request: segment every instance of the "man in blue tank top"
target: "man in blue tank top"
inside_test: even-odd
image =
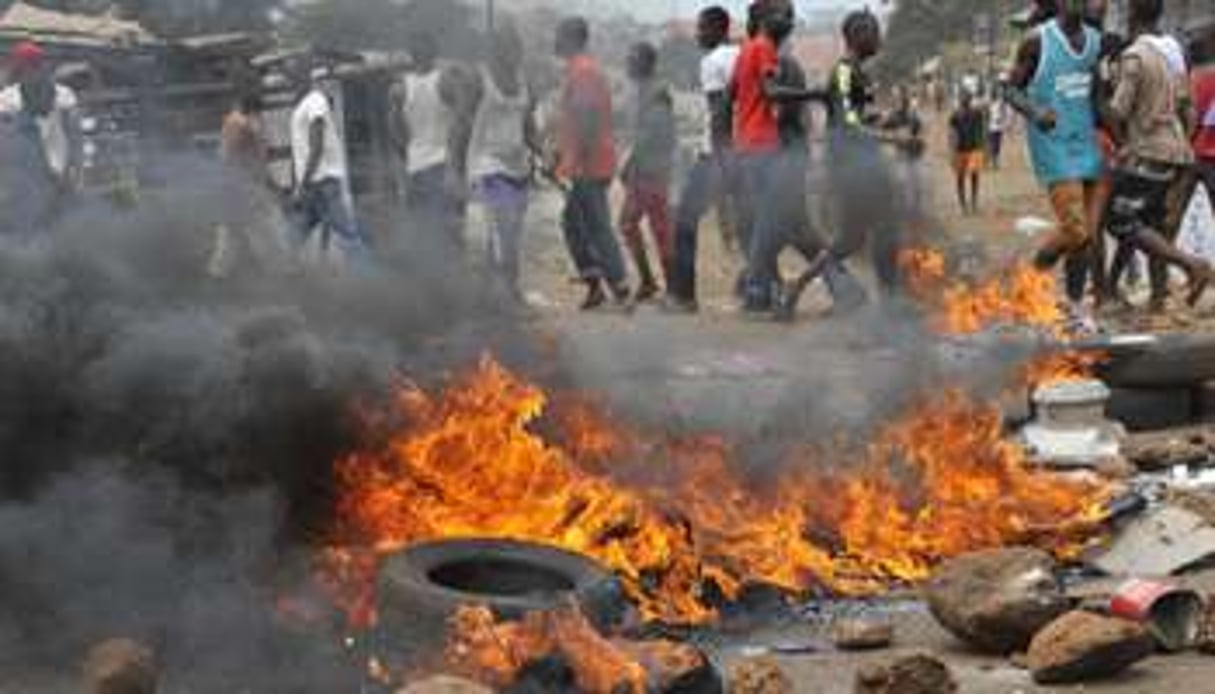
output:
[[[1054,17],[1040,24],[1019,48],[1007,91],[1008,103],[1029,120],[1028,143],[1036,178],[1048,191],[1058,224],[1057,232],[1039,249],[1034,263],[1044,271],[1055,267],[1062,258],[1086,259],[1099,225],[1101,202],[1097,189],[1104,165],[1097,135],[1096,72],[1101,53],[1101,35],[1085,23],[1086,0],[1055,0],[1053,10]],[[1067,290],[1073,309],[1079,314],[1084,297],[1084,284],[1070,281]],[[1039,0],[1039,12],[1051,15],[1051,0]]]

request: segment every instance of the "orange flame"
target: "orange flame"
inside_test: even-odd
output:
[[[559,654],[567,660],[577,679],[578,690],[592,694],[613,694],[624,691],[640,694],[645,691],[646,673],[640,662],[615,644],[601,636],[577,609],[531,613],[519,622],[498,622],[487,607],[461,607],[452,619],[445,656],[447,666],[453,673],[499,688],[512,684],[526,665],[545,657]]]
[[[420,541],[464,537],[509,538],[548,544],[590,556],[619,573],[647,619],[694,623],[714,616],[702,593],[710,582],[731,598],[746,584],[763,583],[797,592],[818,585],[846,594],[879,591],[893,580],[919,580],[941,559],[979,549],[1024,542],[1066,553],[1080,531],[1061,544],[1042,529],[1069,526],[1092,531],[1106,497],[1104,490],[1028,468],[1019,449],[1003,440],[1000,413],[953,393],[923,405],[879,435],[866,456],[844,477],[789,475],[765,490],[738,476],[729,446],[717,439],[649,442],[640,434],[580,411],[577,430],[565,436],[594,435],[593,443],[556,446],[532,430],[548,406],[544,392],[488,359],[436,397],[408,387],[396,399],[407,429],[393,433],[384,448],[353,455],[338,465],[342,491],[339,509],[346,537],[388,553]],[[600,460],[592,466],[581,461],[587,451]]]
[[[910,249],[901,254],[900,261],[909,289],[913,296],[928,303],[936,311],[935,324],[940,332],[953,335],[974,334],[998,325],[1016,325],[1045,329],[1057,329],[1064,318],[1059,307],[1057,281],[1053,275],[1027,265],[1016,266],[987,281],[973,285],[947,278],[945,257],[938,252],[926,249]]]

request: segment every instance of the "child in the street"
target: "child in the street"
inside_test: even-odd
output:
[[[642,303],[659,295],[660,288],[648,255],[641,229],[642,221],[648,221],[663,273],[664,282],[669,283],[674,252],[674,242],[669,197],[677,137],[672,97],[668,88],[656,77],[658,52],[650,43],[639,43],[633,47],[629,55],[628,72],[636,87],[636,107],[633,128],[633,146],[621,175],[626,194],[620,221],[621,232],[633,258],[640,280],[635,300]]]
[[[985,164],[985,123],[983,111],[975,106],[973,96],[969,91],[962,91],[959,107],[950,118],[950,139],[956,183],[957,195],[963,214],[978,214],[980,177]]]

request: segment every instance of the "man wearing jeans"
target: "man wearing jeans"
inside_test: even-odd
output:
[[[684,185],[676,211],[675,252],[668,292],[668,302],[671,309],[693,312],[697,310],[697,265],[699,224],[714,199],[724,199],[732,136],[733,117],[730,90],[739,49],[729,41],[731,19],[727,11],[718,5],[702,11],[698,21],[698,42],[705,52],[700,69],[700,87],[705,96],[708,115],[704,145],[697,160]],[[734,220],[722,219],[721,224],[728,224]]]
[[[566,73],[559,104],[558,141],[558,173],[570,182],[562,223],[567,245],[587,292],[582,308],[590,311],[606,303],[605,282],[616,303],[627,304],[630,295],[621,249],[613,231],[607,191],[615,175],[616,159],[612,131],[612,107],[610,86],[597,62],[587,51],[590,35],[586,19],[576,17],[564,20],[557,29],[556,54],[566,61]]]
[[[293,198],[298,224],[297,245],[304,247],[317,227],[322,227],[322,251],[328,251],[330,243],[335,236],[340,249],[347,254],[359,251],[363,246],[348,198],[348,173],[345,151],[330,101],[317,82],[314,74],[300,75],[300,96],[291,118],[291,146],[295,176]]]

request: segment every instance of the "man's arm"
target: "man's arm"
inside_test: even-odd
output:
[[[726,152],[732,147],[733,133],[733,100],[729,89],[706,93],[706,97],[710,118],[710,141],[713,152],[718,154]]]
[[[1038,68],[1041,57],[1042,44],[1040,36],[1032,36],[1019,46],[1013,67],[1004,93],[1005,99],[1011,107],[1038,128],[1048,132],[1054,129],[1057,118],[1056,114],[1048,109],[1039,109],[1030,99],[1027,90]]]
[[[462,182],[467,170],[467,159],[470,147],[476,111],[483,96],[484,85],[477,74],[471,74],[458,67],[452,67],[442,72],[440,76],[439,89],[440,97],[454,116],[452,125],[448,130],[447,155],[450,175]]]
[[[65,170],[65,185],[75,188],[81,181],[83,177],[84,139],[80,112],[78,106],[73,103],[69,108],[65,109],[62,115],[63,119],[63,126],[68,145],[67,160]]]
[[[764,94],[766,99],[776,104],[805,103],[815,101],[825,103],[829,101],[829,90],[825,88],[800,88],[782,84],[775,71],[766,76],[763,85]]]
[[[297,187],[301,189],[312,182],[318,170],[325,148],[326,124],[324,119],[317,117],[311,123],[309,129],[309,153],[306,163],[305,171],[302,179],[297,182]]]
[[[402,160],[407,160],[411,136],[410,127],[406,114],[406,108],[408,100],[408,89],[405,80],[401,79],[394,83],[389,93],[390,103],[389,135],[392,146]]]
[[[1140,58],[1126,53],[1120,60],[1119,78],[1112,98],[1101,104],[1101,117],[1114,141],[1121,145],[1127,141],[1126,124],[1132,112],[1140,91],[1139,87],[1142,77],[1142,63]]]

